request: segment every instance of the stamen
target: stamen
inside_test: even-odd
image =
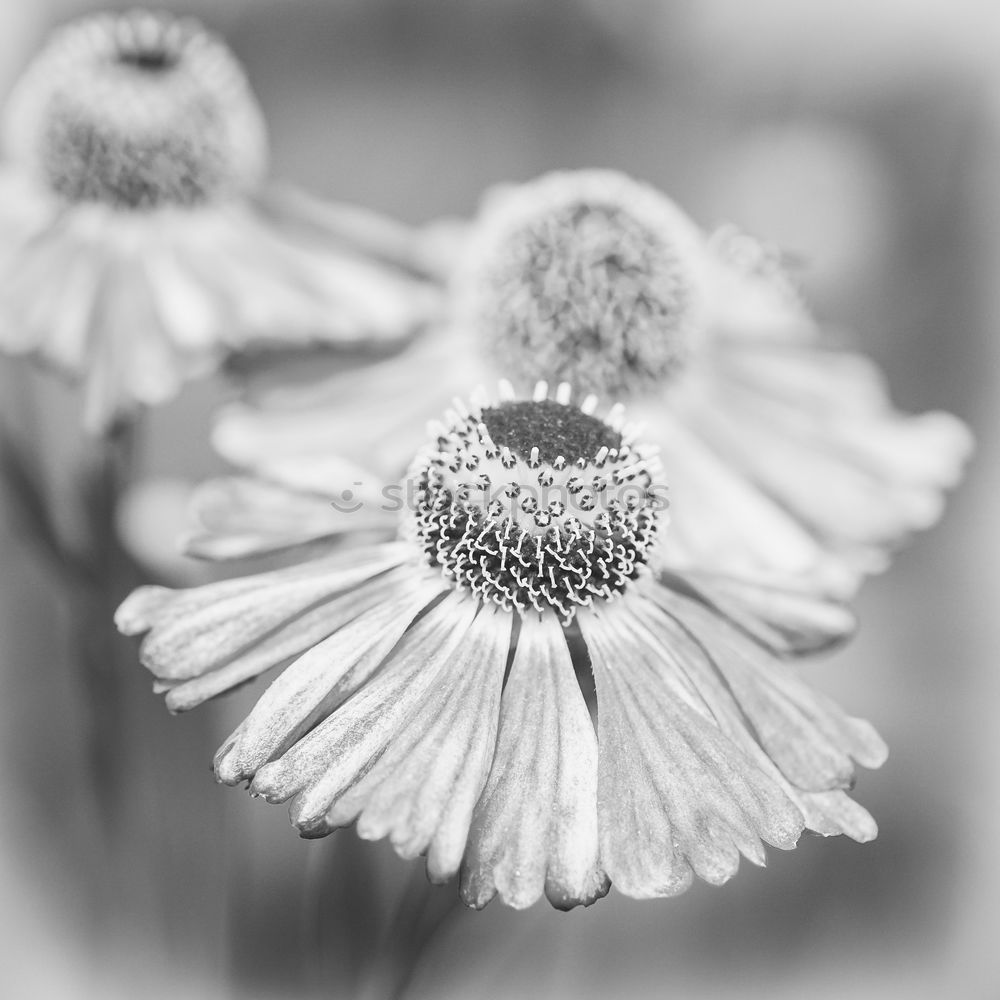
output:
[[[407,529],[428,558],[453,584],[511,611],[552,611],[567,623],[579,608],[618,596],[641,571],[656,536],[658,510],[652,489],[660,469],[655,458],[639,458],[621,445],[619,433],[605,421],[559,400],[572,395],[560,385],[556,399],[504,400],[482,409],[478,422],[457,405],[449,413],[446,440],[439,439],[416,459],[410,472],[417,486],[416,501]],[[629,497],[616,497],[608,486],[621,474],[629,483]],[[473,480],[466,480],[462,471],[473,465],[481,470]],[[599,456],[609,473],[597,475]]]

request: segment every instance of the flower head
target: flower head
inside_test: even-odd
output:
[[[265,184],[269,149],[263,116],[241,68],[223,42],[190,19],[143,11],[88,15],[57,30],[14,87],[0,125],[7,162],[0,173],[0,349],[38,358],[84,385],[86,422],[100,432],[138,405],[156,405],[174,396],[185,381],[210,371],[232,353],[256,347],[400,341],[436,314],[441,296],[408,251],[413,235],[367,212],[320,205]]]
[[[670,201],[655,190],[612,171],[582,171],[575,174],[551,174],[532,184],[499,189],[487,199],[456,277],[457,323],[481,340],[482,347],[499,368],[527,380],[539,377],[570,381],[582,389],[607,393],[634,392],[656,386],[681,367],[704,323],[706,292],[698,228]]]
[[[99,13],[58,30],[22,77],[8,105],[3,136],[9,158],[42,180],[53,192],[70,203],[97,202],[128,210],[198,205],[247,192],[264,179],[267,163],[267,134],[263,117],[243,72],[228,48],[192,20],[139,10],[119,15]]]
[[[334,377],[310,392],[276,391],[223,411],[214,438],[224,456],[268,482],[268,498],[282,486],[303,495],[335,495],[349,483],[355,492],[399,473],[403,446],[415,447],[415,428],[466,383],[489,379],[498,365],[517,373],[522,383],[566,377],[599,394],[624,392],[670,471],[673,528],[664,542],[673,563],[816,593],[851,595],[866,575],[883,569],[902,540],[939,519],[946,490],[958,482],[972,443],[964,424],[947,413],[902,414],[892,406],[882,375],[867,357],[830,345],[809,315],[776,253],[728,226],[710,238],[700,233],[666,198],[619,175],[600,170],[556,174],[489,197],[454,268],[454,318],[448,330],[430,332],[400,356],[370,368]],[[232,520],[232,550],[253,551],[344,530],[357,523],[326,508],[299,531],[289,524],[281,536],[269,532],[259,481],[239,479],[201,491],[199,508],[215,530],[196,534],[194,545],[207,555],[218,555],[226,543],[223,521]],[[340,478],[332,454],[352,460],[351,478]],[[372,517],[378,502],[366,497],[365,516]]]
[[[116,620],[127,634],[146,633],[139,655],[178,712],[291,660],[214,758],[217,778],[275,802],[290,801],[291,819],[304,837],[318,837],[353,823],[365,839],[388,837],[403,858],[425,854],[431,880],[444,881],[461,871],[461,896],[476,908],[496,897],[521,908],[545,895],[558,908],[592,903],[613,885],[635,898],[682,893],[696,876],[717,885],[735,874],[741,856],[763,865],[765,843],[791,849],[803,828],[868,841],[877,832],[869,814],[847,797],[855,762],[878,767],[886,749],[873,729],[807,688],[780,656],[824,646],[851,630],[851,618],[840,606],[801,595],[760,589],[712,574],[671,574],[659,557],[659,534],[665,526],[659,466],[617,408],[599,418],[592,397],[576,406],[567,386],[518,400],[504,384],[496,401],[479,395],[450,409],[410,468],[415,488],[396,541],[336,552],[283,570],[182,591],[143,587],[123,603]],[[588,703],[578,679],[593,672],[597,696]]]
[[[417,492],[407,532],[447,579],[507,611],[554,612],[567,624],[579,608],[621,593],[647,559],[656,536],[655,478],[659,463],[621,427],[619,412],[602,421],[591,414],[597,397],[589,397],[580,408],[567,405],[569,386],[563,382],[555,400],[546,399],[547,384],[541,382],[532,401],[516,401],[509,383],[499,406],[476,405],[471,413],[455,413],[451,425],[436,427],[437,440],[410,468]]]

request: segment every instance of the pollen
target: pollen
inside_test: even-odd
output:
[[[483,339],[485,352],[500,368],[529,383],[537,378],[570,381],[581,390],[613,395],[649,390],[680,370],[696,344],[705,312],[704,269],[705,245],[699,230],[669,199],[647,186],[610,170],[550,174],[527,185],[501,190],[484,206],[458,286],[458,322]]]
[[[409,474],[415,490],[407,533],[417,542],[430,565],[437,568],[453,585],[512,612],[551,611],[567,624],[579,608],[620,596],[641,573],[665,516],[665,492],[655,451],[635,442],[635,429],[624,422],[623,410],[616,406],[604,419],[595,416],[596,396],[573,405],[569,384],[560,384],[552,400],[545,382],[537,384],[533,400],[516,400],[509,383],[501,383],[501,400],[492,404],[480,393],[468,405],[458,400],[443,422],[432,426],[433,441],[416,457]]]
[[[57,31],[21,77],[4,112],[3,137],[8,156],[25,167],[55,195],[70,202],[96,202],[127,210],[196,206],[240,194],[261,180],[267,164],[267,137],[262,115],[240,66],[224,44],[192,19],[134,10],[123,14],[96,14],[77,20]]]

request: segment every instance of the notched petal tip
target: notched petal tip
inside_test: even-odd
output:
[[[236,743],[235,733],[215,754],[212,765],[213,772],[217,782],[230,786],[235,786],[253,777],[242,772],[233,753]]]
[[[274,764],[267,764],[257,770],[249,786],[250,794],[255,797],[260,797],[270,804],[279,804],[287,801],[294,795],[296,790],[288,787],[286,782],[282,779],[280,770],[276,771]],[[292,817],[292,822],[297,826],[296,818]],[[294,809],[294,802],[290,812]]]
[[[465,884],[465,877],[463,873],[459,895],[462,902],[470,909],[477,911],[482,911],[497,895],[495,888],[487,891],[480,886],[474,888]]]
[[[545,888],[545,897],[552,907],[563,912],[567,912],[580,906],[589,907],[607,895],[611,887],[611,881],[604,873],[600,874],[585,891],[577,893],[568,892],[564,887],[547,882]]]
[[[299,837],[305,840],[314,840],[321,839],[334,833],[339,828],[331,826],[322,820],[318,820],[310,823],[298,824],[293,821],[291,825],[295,826]]]
[[[690,889],[694,881],[694,872],[685,861],[680,860],[668,874],[647,872],[627,873],[623,871],[615,877],[612,883],[619,891],[630,898],[643,900],[671,898],[682,895]]]
[[[142,586],[133,591],[121,604],[115,612],[114,621],[116,627],[122,634],[131,636],[140,634],[152,628],[152,615],[160,609],[173,592],[167,588],[159,586]]]
[[[804,812],[809,832],[817,836],[826,837],[844,835],[859,843],[868,843],[878,836],[878,827],[875,820],[865,808],[841,791],[816,794],[806,794],[799,797],[798,801]]]

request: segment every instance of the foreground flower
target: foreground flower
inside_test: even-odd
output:
[[[8,162],[0,173],[0,350],[32,355],[85,383],[87,424],[100,431],[135,404],[157,404],[174,395],[185,380],[211,370],[227,353],[253,344],[398,340],[432,315],[440,297],[409,271],[420,268],[416,253],[407,258],[404,237],[387,222],[350,210],[322,209],[324,226],[317,225],[315,202],[264,184],[269,155],[264,121],[241,68],[221,41],[189,19],[137,11],[87,16],[57,31],[23,74],[6,107],[2,133]],[[373,260],[374,247],[389,245],[390,262]],[[343,220],[340,233],[330,216]]]
[[[800,595],[758,590],[712,574],[672,575],[657,552],[664,525],[662,467],[616,408],[600,420],[594,396],[572,406],[566,384],[551,399],[542,383],[528,401],[502,383],[499,402],[456,403],[409,468],[412,492],[398,540],[335,553],[282,570],[181,591],[142,587],[120,607],[117,625],[128,634],[148,632],[139,652],[175,712],[186,709],[291,660],[215,757],[216,777],[274,802],[291,801],[291,821],[309,838],[355,823],[364,839],[388,837],[403,858],[426,854],[430,879],[443,882],[461,870],[461,896],[477,908],[496,896],[514,907],[528,906],[544,895],[558,908],[591,903],[614,885],[631,897],[669,896],[684,891],[695,876],[717,885],[735,874],[741,856],[763,865],[765,843],[791,849],[803,828],[869,841],[877,831],[869,814],[847,797],[855,762],[876,768],[886,749],[872,727],[807,689],[780,655],[822,647],[851,629],[851,617],[838,606]]]
[[[891,552],[909,533],[932,525],[942,513],[944,491],[957,482],[971,445],[967,429],[948,413],[907,416],[894,410],[877,367],[861,355],[833,348],[824,341],[775,254],[731,228],[707,238],[664,196],[617,173],[584,171],[549,175],[527,185],[501,189],[489,196],[455,267],[453,321],[447,331],[430,334],[397,358],[329,380],[311,391],[277,390],[224,411],[214,437],[222,454],[260,477],[212,484],[199,496],[199,514],[209,530],[194,535],[193,549],[211,557],[277,547],[377,519],[378,484],[399,475],[400,451],[413,446],[415,427],[465,384],[481,381],[497,369],[514,373],[522,386],[539,377],[572,382],[584,389],[627,397],[669,466],[675,518],[667,546],[673,562],[816,592],[850,595],[865,575],[884,568]],[[291,488],[312,515],[272,532],[273,500]],[[361,509],[349,517],[313,500],[339,494],[347,487]]]

